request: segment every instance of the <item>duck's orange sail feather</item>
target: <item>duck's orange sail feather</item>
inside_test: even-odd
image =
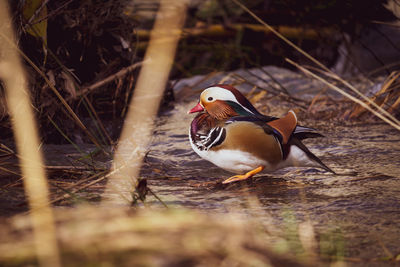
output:
[[[267,123],[270,126],[277,130],[282,136],[282,143],[285,144],[288,142],[290,137],[297,125],[297,118],[294,112],[291,110],[286,116],[281,118]]]

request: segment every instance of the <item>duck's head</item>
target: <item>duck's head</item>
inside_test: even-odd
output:
[[[205,89],[200,95],[200,99],[197,105],[191,109],[188,113],[192,113],[205,111],[213,117],[217,119],[221,120],[236,116],[244,116],[261,115],[254,107],[245,97],[242,93],[232,86],[230,85],[215,85]]]

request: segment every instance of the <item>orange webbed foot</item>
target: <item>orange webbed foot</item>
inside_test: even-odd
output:
[[[223,181],[222,184],[227,184],[233,182],[244,180],[250,178],[256,174],[262,171],[262,170],[266,167],[262,166],[257,167],[257,168],[250,171],[243,175],[236,175],[229,178]]]

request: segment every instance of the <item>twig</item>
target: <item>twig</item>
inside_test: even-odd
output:
[[[69,4],[73,1],[75,0],[70,0],[68,1],[67,1],[56,9],[52,11],[42,18],[41,18],[36,21],[35,20],[35,24],[42,22],[42,21],[47,19],[58,13],[60,10]]]
[[[36,9],[34,13],[30,18],[27,23],[27,26],[25,28],[31,27],[32,22],[39,14],[42,10],[47,4],[50,0],[44,0],[39,8]],[[37,23],[39,22],[35,22],[35,24]]]
[[[182,38],[194,37],[199,36],[230,36],[234,34],[234,31],[242,31],[246,29],[257,32],[269,33],[271,31],[261,25],[244,23],[242,24],[236,23],[234,24],[223,25],[219,24],[215,24],[204,27],[184,28],[182,31]],[[321,32],[327,34],[331,35],[336,32],[331,26],[331,28],[305,29],[299,29],[298,27],[284,26],[276,26],[273,28],[289,38],[308,39],[315,39],[319,37]],[[150,30],[142,30],[138,29],[140,30],[135,30],[136,35],[142,40],[144,39],[148,39],[150,35]]]
[[[266,74],[269,78],[281,88],[281,90],[280,90],[269,81],[255,74],[249,70],[246,69],[245,71],[251,75],[261,80],[266,83],[270,86],[276,90],[278,90],[278,94],[281,93],[285,94],[289,98],[293,98],[291,99],[303,101],[303,100],[297,98],[297,99],[291,95],[286,87],[285,87],[268,72],[261,67],[259,70]]]
[[[215,76],[218,73],[215,71],[213,71],[207,74],[199,80],[190,85],[186,86],[178,91],[175,96],[176,96],[177,99],[186,99],[188,95],[189,96],[195,94],[193,93],[198,93],[202,91],[204,89],[192,90],[184,90],[187,88],[191,89],[194,88],[198,87],[199,85]]]
[[[284,86],[277,80],[267,71],[263,68],[260,68],[260,70],[268,76],[269,76],[272,81],[279,85],[279,86],[282,90],[285,93],[289,96],[292,97],[287,88]]]
[[[247,69],[245,69],[246,72],[252,76],[262,81],[268,85],[272,90],[276,90],[275,94],[279,94],[279,91],[277,87],[276,89],[276,86],[272,84],[272,82],[261,77],[255,74],[249,70]]]
[[[141,66],[144,62],[143,60],[142,62],[138,62],[121,70],[116,73],[111,75],[104,79],[88,87],[82,88],[79,92],[78,91],[76,96],[78,97],[86,94],[93,90],[98,88],[118,78],[120,78],[127,74],[129,72]]]

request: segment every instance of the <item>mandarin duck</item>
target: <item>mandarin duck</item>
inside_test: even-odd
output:
[[[223,181],[224,184],[250,178],[261,171],[272,172],[278,169],[292,166],[303,167],[318,167],[332,173],[336,173],[328,167],[300,141],[304,139],[323,136],[313,129],[297,125],[297,117],[293,111],[289,111],[287,115],[281,118],[266,116],[260,113],[240,91],[229,85],[215,85],[205,89],[201,94],[199,103],[187,113],[195,113],[200,112],[192,121],[189,130],[189,137],[192,148],[200,157],[211,162],[220,168],[237,174]]]

